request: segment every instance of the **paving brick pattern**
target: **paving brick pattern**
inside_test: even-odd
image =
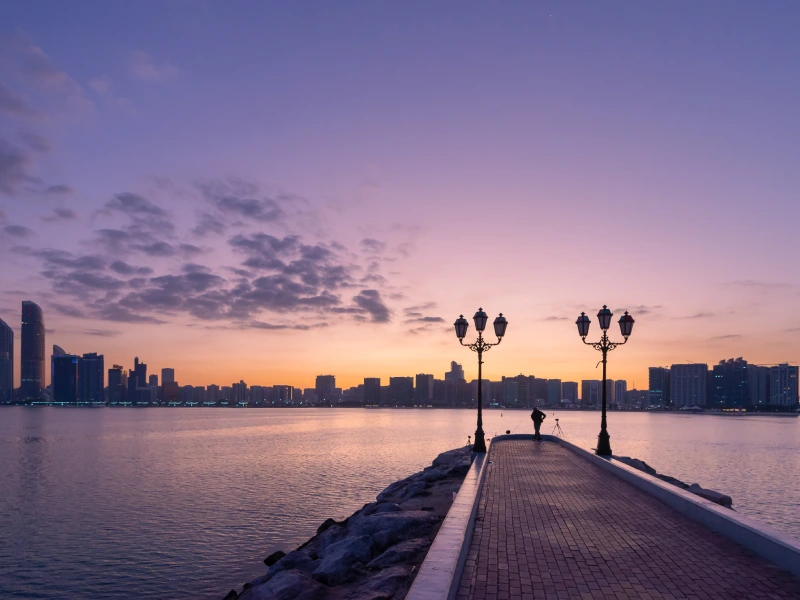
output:
[[[555,443],[507,439],[493,444],[473,536],[457,599],[464,600],[540,599],[652,598],[665,599],[733,599],[800,598],[800,580],[717,533],[692,521],[636,488]]]

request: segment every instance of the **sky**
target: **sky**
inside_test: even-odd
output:
[[[484,377],[523,374],[568,380],[600,378],[599,354],[581,343],[574,322],[582,310],[594,318],[588,339],[600,337],[595,314],[603,305],[636,318],[630,342],[609,355],[609,377],[646,389],[647,367],[739,357],[758,364],[800,361],[800,285],[798,219],[800,215],[800,5],[793,2],[609,2],[402,2],[48,2],[11,0],[0,4],[0,317],[16,330],[19,359],[20,301],[33,300],[44,309],[48,346],[58,344],[70,353],[101,352],[106,362],[131,368],[136,355],[154,372],[173,366],[180,384],[314,385],[315,375],[332,373],[343,387],[359,384],[363,378],[445,373],[452,359],[464,365],[468,380],[477,376],[476,355],[458,345],[452,322],[481,308],[510,322],[502,344],[485,355]]]

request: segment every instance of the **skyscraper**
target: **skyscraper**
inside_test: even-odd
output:
[[[585,408],[588,407],[599,407],[601,403],[602,381],[598,380],[581,380],[581,406]]]
[[[547,404],[551,406],[558,406],[562,399],[562,381],[559,379],[549,379],[547,382]]]
[[[627,380],[616,380],[614,384],[614,402],[616,406],[624,406],[626,402],[627,386]]]
[[[78,401],[79,387],[79,357],[61,352],[57,354],[54,353],[51,360],[51,369],[52,401],[62,403],[69,403],[73,404]],[[53,347],[55,352],[58,347]]]
[[[795,407],[798,403],[798,366],[793,366],[785,363],[770,367],[769,371],[770,377],[769,392],[771,405],[788,406]]]
[[[335,376],[331,375],[320,375],[316,377],[316,387],[317,401],[320,403],[329,403],[334,400],[334,391],[336,386],[335,381]]]
[[[670,399],[670,372],[669,368],[663,367],[649,367],[649,401],[652,406],[668,406]]]
[[[381,382],[380,378],[364,378],[364,405],[369,406],[377,406],[380,404]]]
[[[389,385],[392,405],[397,406],[404,406],[409,407],[413,405],[414,387],[414,380],[410,377],[391,377]]]
[[[562,399],[568,401],[572,403],[578,403],[578,382],[568,381],[562,383]]]
[[[691,364],[672,364],[669,370],[670,376],[670,404],[675,408],[696,406],[705,407],[707,403],[707,386],[708,368],[707,364],[689,363]]]
[[[173,383],[175,382],[175,373],[174,369],[170,368],[162,368],[161,373],[161,378],[162,384]]]
[[[80,402],[99,404],[104,402],[105,373],[104,364],[104,356],[96,353],[87,353],[82,356],[79,361],[79,398]]]
[[[465,381],[465,376],[463,368],[460,364],[454,361],[451,361],[451,371],[445,373],[445,381]]]
[[[113,365],[113,367],[108,370],[108,399],[109,403],[119,403],[124,401],[125,397],[125,386],[123,383],[123,367],[119,365]]]
[[[30,301],[22,301],[21,353],[21,375],[20,398],[24,400],[38,400],[45,385],[45,325],[42,310],[38,305]]]
[[[433,404],[433,386],[434,376],[431,374],[417,374],[415,380],[415,391],[416,403],[424,407],[429,406]]]
[[[724,360],[714,366],[711,374],[710,397],[711,404],[716,408],[744,408],[750,404],[750,389],[748,376],[749,366],[747,362],[741,358]]]
[[[0,318],[0,403],[8,403],[12,402],[14,389],[14,334],[13,329]]]

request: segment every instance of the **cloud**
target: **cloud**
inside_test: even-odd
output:
[[[77,219],[77,213],[70,209],[66,208],[55,208],[52,215],[45,216],[41,218],[42,221],[47,222],[54,222],[68,220],[72,220]]]
[[[27,171],[32,167],[32,159],[29,154],[20,148],[10,144],[4,139],[0,138],[0,192],[9,196],[14,195],[23,184],[28,183],[32,180]]]
[[[408,307],[403,310],[408,315],[413,312],[415,313],[419,313],[423,312],[437,308],[437,303],[433,302],[428,302]]]
[[[25,98],[15,93],[0,83],[0,114],[4,114],[16,117],[20,117],[29,118],[38,116],[38,112],[31,106]]]
[[[791,284],[783,282],[770,282],[748,279],[746,280],[739,280],[723,283],[723,285],[736,287],[756,289],[768,290],[793,287]]]
[[[7,235],[20,238],[25,238],[32,237],[36,234],[32,230],[26,227],[18,225],[8,225],[3,228],[3,230]]]
[[[7,220],[7,215],[1,208],[0,210],[0,223],[6,222]]]
[[[544,321],[566,321],[571,320],[567,317],[559,316],[551,316],[541,319]]]
[[[101,77],[92,79],[89,83],[89,87],[93,89],[96,93],[100,94],[104,94],[109,91],[111,85],[109,80]]]
[[[50,143],[41,135],[33,131],[26,130],[19,133],[19,137],[29,148],[38,153],[44,154],[49,152],[51,148]]]
[[[275,324],[258,321],[252,321],[247,324],[247,327],[259,329],[274,330],[309,330],[311,329],[328,327],[328,323],[324,322],[312,324]]]
[[[390,321],[390,311],[383,302],[378,291],[371,289],[361,291],[358,295],[353,298],[353,302],[371,317],[372,322],[382,323]]]
[[[441,317],[423,316],[412,318],[405,320],[406,323],[446,323],[445,319]]]
[[[737,334],[730,334],[726,335],[716,336],[709,338],[712,340],[720,341],[727,340],[732,340],[741,338],[744,336]]]
[[[148,267],[135,267],[121,260],[117,260],[112,262],[109,266],[111,270],[121,275],[149,275],[154,271]]]
[[[277,199],[260,195],[257,185],[239,180],[233,179],[224,181],[213,181],[197,185],[205,198],[224,215],[262,222],[277,222],[283,220],[287,215]]]
[[[83,331],[84,334],[93,336],[102,337],[112,337],[117,336],[121,334],[121,332],[116,330],[92,329],[88,329]]]
[[[372,253],[378,254],[384,251],[386,247],[386,244],[378,240],[371,238],[365,238],[360,241],[360,245],[363,250],[367,252]]]
[[[50,304],[49,307],[53,309],[57,312],[63,315],[71,317],[80,318],[85,318],[84,312],[77,308],[72,306],[60,304]]]
[[[74,193],[74,189],[66,185],[60,184],[55,185],[49,185],[44,191],[48,194],[62,195],[63,194],[70,194]]]
[[[136,51],[132,54],[131,61],[131,73],[137,78],[144,81],[163,81],[171,79],[177,75],[177,68],[173,65],[166,63],[156,64],[153,59],[148,53],[141,51]]]
[[[93,109],[93,103],[87,99],[81,86],[64,71],[57,67],[50,57],[45,53],[43,49],[22,36],[13,35],[11,36],[0,36],[0,55],[4,55],[17,75],[28,84],[49,93],[54,101],[53,106],[62,111],[66,108],[67,112],[84,111]]]
[[[716,313],[704,311],[701,311],[694,314],[675,318],[680,319],[705,319],[714,318],[718,315]]]

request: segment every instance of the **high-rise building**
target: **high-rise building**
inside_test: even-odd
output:
[[[317,402],[321,404],[329,404],[336,400],[334,393],[336,386],[334,375],[318,375],[316,378],[316,385],[315,389],[317,397]]]
[[[150,392],[147,380],[147,365],[144,363],[140,363],[138,357],[135,357],[134,365],[134,369],[129,371],[127,388],[128,392],[127,397],[129,401],[139,404],[147,404],[150,400]]]
[[[650,407],[650,394],[649,390],[638,390],[634,389],[632,390],[628,390],[626,394],[626,398],[625,402],[627,407],[640,409]]]
[[[547,403],[548,391],[547,379],[537,378],[534,377],[532,382],[531,389],[532,400],[535,405],[541,405]]]
[[[414,392],[414,380],[410,377],[391,377],[389,383],[391,402],[392,406],[399,406],[408,407],[413,406]]]
[[[239,381],[241,382],[232,384],[232,396],[231,400],[238,404],[246,404],[248,401],[248,387],[246,383],[242,380]]]
[[[568,381],[562,383],[562,399],[576,404],[578,401],[578,382]]]
[[[58,354],[54,354],[51,359],[51,368],[52,402],[77,404],[79,398],[79,357],[61,352]],[[53,347],[55,352],[58,347]]]
[[[601,397],[602,381],[598,380],[581,380],[581,404],[584,408],[589,407],[599,407],[601,404]]]
[[[614,384],[614,404],[619,407],[625,406],[626,402],[627,384],[627,380],[616,380]]]
[[[380,405],[381,382],[380,378],[364,378],[364,405],[369,406],[376,406]]]
[[[466,381],[464,372],[463,368],[460,364],[455,361],[451,361],[451,370],[445,373],[445,381]]]
[[[563,393],[562,388],[562,383],[560,379],[549,379],[547,382],[547,404],[551,406],[558,406],[561,401]]]
[[[113,365],[112,368],[108,369],[108,403],[115,404],[123,402],[125,399],[126,387],[123,381],[123,367],[119,365]]]
[[[502,377],[502,405],[508,408],[530,408],[533,404],[532,389],[535,378],[531,376],[520,375],[513,377]]]
[[[670,369],[666,367],[649,367],[649,401],[651,406],[668,406],[670,401]]]
[[[606,379],[606,402],[608,407],[615,405],[615,397],[614,393],[615,389],[615,380],[611,379]],[[602,403],[602,395],[601,397],[601,405]],[[601,387],[601,394],[602,392],[602,385]]]
[[[415,392],[416,404],[425,407],[429,406],[433,404],[433,386],[434,376],[431,374],[417,374],[415,380]]]
[[[87,403],[100,404],[104,402],[105,371],[104,364],[104,356],[96,353],[86,353],[79,360],[79,401]]]
[[[293,386],[287,385],[272,385],[272,400],[277,403],[282,404],[292,403],[294,398],[294,390]]]
[[[14,394],[14,334],[13,329],[0,318],[0,403],[12,403]]]
[[[158,387],[159,383],[158,382],[158,375],[156,374],[151,374],[148,378],[148,385],[151,387]]]
[[[707,364],[689,363],[691,364],[672,364],[669,370],[670,376],[669,388],[670,392],[670,405],[676,409],[686,406],[690,407],[694,406],[703,407],[707,406],[707,386],[708,368]]]
[[[769,390],[770,405],[792,407],[798,405],[798,367],[784,363],[769,368],[770,377]]]
[[[20,399],[25,400],[38,400],[45,386],[45,325],[42,310],[38,305],[30,301],[22,301],[21,353],[21,372]]]
[[[162,384],[171,383],[175,382],[175,372],[173,368],[162,368],[161,373],[161,378]]]
[[[766,366],[756,365],[748,365],[749,406],[762,406],[769,403],[770,375],[770,368]]]
[[[713,367],[711,374],[710,393],[710,404],[716,408],[746,408],[750,403],[749,366],[747,362],[741,358],[723,360]]]

